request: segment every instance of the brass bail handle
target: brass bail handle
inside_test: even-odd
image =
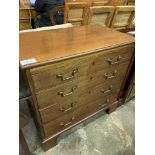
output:
[[[58,92],[58,96],[59,95],[63,97],[68,96],[74,93],[74,92],[77,88],[77,86],[75,86],[71,88],[71,91],[65,94],[63,93],[65,92]]]
[[[68,123],[61,122],[60,125],[64,127],[65,127],[71,124],[72,122],[75,118],[74,115]]]
[[[114,71],[112,76],[108,76],[106,72],[104,75],[106,79],[111,79],[115,77],[117,72],[117,70]]]
[[[106,105],[110,102],[109,98],[107,99],[106,99],[105,103],[101,104],[97,104],[101,107],[104,108],[106,106],[108,106]]]
[[[101,90],[101,91],[103,94],[108,93],[111,91],[113,86],[111,85],[110,85],[108,90]]]
[[[65,108],[60,107],[60,111],[62,112],[66,112],[72,110],[74,107],[75,109],[75,106],[76,102],[72,102],[74,103],[71,103],[70,107],[67,109],[63,109]]]
[[[57,75],[56,76],[56,77],[61,79],[63,81],[69,80],[74,78],[76,73],[78,73],[78,68],[77,67],[73,69],[71,75],[72,76],[67,77],[63,77],[65,76],[61,74]]]

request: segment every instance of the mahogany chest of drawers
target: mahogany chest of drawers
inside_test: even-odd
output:
[[[106,28],[97,25],[93,26],[81,26],[72,28],[55,30],[49,30],[38,32],[26,32],[20,34],[20,68],[26,71],[27,77],[30,87],[33,99],[33,105],[42,138],[42,145],[45,151],[56,144],[58,135],[99,112],[105,110],[111,112],[116,109],[120,94],[125,81],[128,75],[128,72],[132,58],[134,54],[134,37]],[[33,58],[33,61],[28,60]]]

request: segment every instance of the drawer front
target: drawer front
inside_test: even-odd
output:
[[[130,61],[126,61],[126,62],[122,64],[117,67],[114,66],[110,68],[104,69],[103,70],[98,72],[91,75],[90,74],[90,79],[91,79],[89,84],[94,87],[99,86],[106,86],[111,85],[115,86],[114,85],[118,87],[118,88],[121,87],[123,81],[129,66]]]
[[[75,98],[79,93],[85,93],[89,91],[89,80],[90,82],[89,75],[87,78],[86,76],[84,77],[78,78],[75,80],[68,83],[62,84],[47,90],[39,93],[36,95],[38,103],[39,110],[40,109],[42,109],[47,108],[52,105],[62,103],[64,104],[69,102]]]
[[[120,89],[119,87],[114,85],[114,82],[113,85],[107,85],[103,87],[103,85],[101,85],[97,87],[88,88],[87,92],[84,92],[78,93],[78,95],[71,98],[67,100],[66,99],[64,103],[63,100],[45,109],[41,109],[40,111],[39,109],[43,124],[44,123],[48,123],[48,122],[56,119],[63,116],[68,113],[73,112],[78,108],[82,106],[88,105],[89,104],[93,101],[99,100],[104,100],[105,97],[112,94],[116,94],[117,95]]]
[[[88,110],[88,111],[87,115],[91,115],[91,114],[96,112],[107,107],[111,104],[117,101],[118,93],[117,91],[113,92],[111,94],[104,96],[101,98],[99,98],[95,100],[94,99],[92,103],[87,106]]]
[[[118,67],[127,61],[129,62],[130,61],[133,54],[132,50],[133,52],[134,50],[134,46],[132,45],[127,45],[129,46],[118,47],[117,49],[113,49],[102,52],[102,51],[99,53],[92,55],[91,59],[92,65],[92,66],[93,67],[89,68],[92,73],[94,72],[103,70],[107,68]],[[106,54],[107,53],[109,54]]]
[[[35,90],[36,93],[41,91],[47,89],[54,87],[54,86],[64,84],[72,81],[79,77],[85,76],[89,73],[87,73],[88,68],[91,63],[90,60],[90,56],[85,57],[87,58],[79,58],[72,60],[67,60],[62,62],[56,63],[42,67],[34,68],[36,69],[31,69],[32,78],[34,82],[34,86]]]
[[[96,112],[99,110],[103,109],[102,104],[106,104],[107,106],[112,103],[116,101],[117,101],[117,94],[112,94],[104,98],[104,100],[101,100],[93,101],[89,104],[84,106],[81,106],[78,108],[73,112],[68,113],[62,117],[59,117],[59,118],[48,123],[43,125],[44,130],[45,134],[45,137],[47,137],[51,136],[64,129],[76,123],[82,119],[83,119]],[[110,101],[107,101],[108,100]],[[104,107],[105,109],[105,106]]]

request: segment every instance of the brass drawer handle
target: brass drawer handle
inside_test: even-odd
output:
[[[114,59],[108,58],[108,60],[107,60],[110,65],[118,64],[121,60],[122,59],[126,59],[121,57],[121,56],[116,57],[118,58],[112,58]],[[116,59],[116,61],[112,61],[115,59]]]
[[[77,86],[73,87],[72,87],[71,91],[69,93],[65,94],[63,93],[65,92],[58,92],[58,96],[59,95],[63,97],[73,94],[73,93],[77,88]]]
[[[66,123],[66,124],[63,122],[60,123],[61,126],[65,127],[71,124],[72,122],[75,118],[74,116],[73,116],[70,121],[71,122]]]
[[[114,71],[112,76],[108,76],[106,72],[104,75],[106,79],[111,79],[115,77],[117,72],[117,70]]]
[[[101,104],[98,104],[99,106],[103,108],[103,107],[107,106],[107,104],[111,101],[108,99],[106,99],[105,103]]]
[[[61,79],[63,81],[69,80],[74,78],[76,73],[78,72],[78,68],[76,68],[78,67],[74,68],[70,77],[66,77],[66,79],[62,74],[56,75],[56,77]]]
[[[64,108],[60,107],[60,111],[62,112],[66,112],[72,110],[74,107],[75,109],[75,106],[76,102],[73,102],[72,104],[71,102],[71,106],[67,109],[62,109]]]
[[[109,93],[112,89],[112,87],[114,86],[110,85],[108,90],[102,90],[100,91],[104,94]]]

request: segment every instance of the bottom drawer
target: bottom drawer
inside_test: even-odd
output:
[[[46,139],[47,138],[63,130],[71,125],[72,125],[87,117],[92,114],[100,110],[105,108],[109,105],[116,101],[117,101],[117,94],[119,93],[116,93],[112,94],[105,96],[105,98],[100,99],[92,101],[91,103],[78,107],[75,111],[68,113],[62,117],[59,118],[48,123],[43,125],[44,130],[45,134]]]

